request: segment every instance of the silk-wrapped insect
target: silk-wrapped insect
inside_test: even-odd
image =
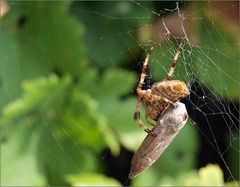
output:
[[[188,116],[186,108],[184,104],[180,102],[176,102],[173,106],[169,107],[159,118],[156,125],[151,129],[151,133],[148,134],[134,155],[131,162],[131,169],[129,174],[129,178],[132,179],[138,175],[144,170],[151,166],[160,156],[169,145],[175,137],[187,122]]]

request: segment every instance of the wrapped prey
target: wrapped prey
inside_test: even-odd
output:
[[[184,104],[180,102],[176,102],[173,106],[169,107],[158,119],[156,125],[152,128],[150,133],[146,137],[134,155],[131,162],[131,167],[129,175],[129,179],[132,179],[138,175],[153,164],[170,144],[174,138],[179,132],[187,122],[188,116],[186,108]]]

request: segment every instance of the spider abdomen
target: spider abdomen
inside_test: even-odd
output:
[[[158,82],[153,85],[151,89],[152,93],[163,97],[168,99],[172,102],[175,102],[188,95],[189,95],[189,91],[187,86],[184,82],[177,80],[163,80],[165,81]]]

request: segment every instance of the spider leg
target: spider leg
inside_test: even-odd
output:
[[[142,99],[143,93],[142,86],[144,82],[146,75],[146,71],[149,59],[150,59],[150,55],[154,48],[155,47],[151,47],[149,53],[147,55],[143,64],[142,70],[139,83],[138,84],[137,88],[138,100],[135,113],[134,114],[134,119],[137,123],[140,128],[144,128],[144,131],[148,133],[151,133],[151,129],[150,131],[143,123],[140,117],[141,106],[142,104]]]
[[[171,77],[174,72],[174,70],[176,66],[177,60],[179,56],[180,52],[180,50],[183,46],[183,42],[181,42],[178,48],[174,57],[168,73],[167,74],[165,79],[168,80],[170,80]]]
[[[149,133],[152,131],[146,127],[143,123],[140,117],[140,114],[142,102],[142,99],[139,95],[138,100],[136,110],[134,114],[134,119],[137,123],[139,127],[144,129],[145,132]]]
[[[160,116],[164,114],[167,109],[172,105],[168,104],[168,107],[167,105],[161,113]]]
[[[152,126],[154,126],[156,125],[149,120],[149,117],[146,112],[145,117],[145,118],[148,124]]]
[[[173,106],[175,105],[174,102],[173,102],[166,98],[159,95],[153,95],[153,100],[158,100],[156,101],[162,100],[170,105],[174,105]]]
[[[146,75],[146,71],[148,64],[148,60],[149,62],[150,55],[154,48],[155,47],[151,47],[149,53],[147,55],[143,64],[142,70],[139,83],[138,84],[137,89],[137,93],[138,93],[142,90],[142,86],[144,82]]]
[[[174,106],[175,108],[176,104],[176,103],[173,102],[166,98],[159,95],[154,95],[150,96],[153,97],[150,99],[154,101],[152,102],[156,101],[159,102],[161,100],[165,102],[166,104],[167,102],[167,106],[165,106],[163,111],[162,111],[160,115],[164,114],[164,113],[170,106]]]

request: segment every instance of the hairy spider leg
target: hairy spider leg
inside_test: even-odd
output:
[[[146,131],[148,134],[150,131],[143,123],[141,119],[140,114],[142,102],[142,98],[140,97],[138,97],[138,100],[136,110],[134,114],[134,119],[140,128],[143,128],[145,132]]]
[[[145,114],[145,118],[148,124],[152,126],[155,126],[155,124],[151,122],[149,118],[150,118],[147,114],[146,112]]]
[[[146,71],[148,64],[148,62],[150,58],[151,52],[153,51],[154,47],[151,47],[149,52],[146,57],[144,62],[143,65],[142,69],[139,83],[137,87],[137,92],[141,90],[142,88],[142,86],[144,82],[146,75]]]
[[[148,64],[149,58],[150,60],[150,55],[154,48],[155,47],[151,47],[149,52],[146,57],[144,62],[143,65],[141,73],[140,80],[137,87],[138,100],[135,113],[134,114],[134,119],[137,123],[140,128],[144,128],[144,132],[145,131],[148,133],[152,132],[143,124],[143,123],[140,117],[140,114],[142,102],[142,93],[141,95],[142,90],[142,86],[144,82],[146,75],[146,71]]]
[[[174,72],[174,70],[176,66],[177,60],[179,56],[180,52],[180,50],[183,46],[183,42],[181,42],[178,48],[174,57],[168,73],[167,74],[165,80],[170,80],[170,79]]]

